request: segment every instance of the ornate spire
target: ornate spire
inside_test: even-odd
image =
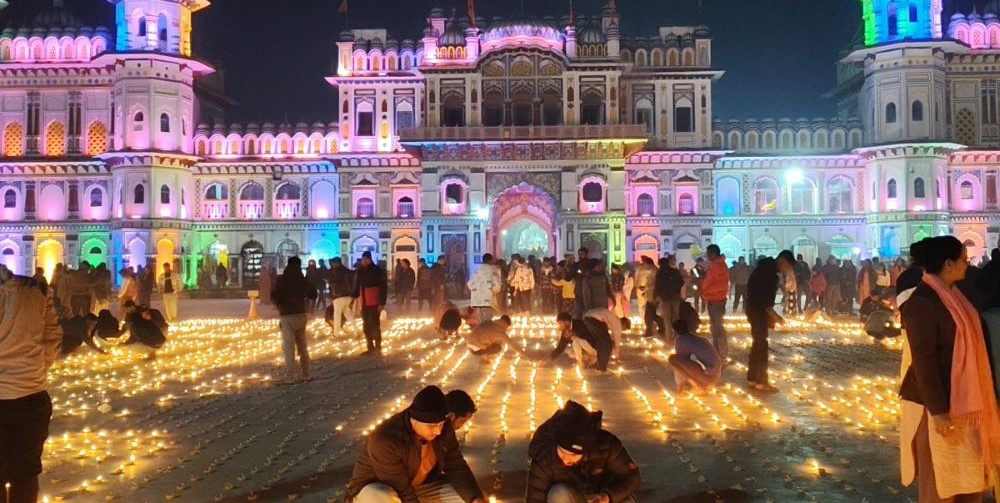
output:
[[[571,26],[575,26],[575,13],[574,11],[573,0],[569,0],[569,25]]]

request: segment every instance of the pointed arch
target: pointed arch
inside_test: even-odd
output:
[[[64,124],[54,121],[47,126],[45,136],[45,155],[51,157],[60,157],[66,155],[66,130]]]

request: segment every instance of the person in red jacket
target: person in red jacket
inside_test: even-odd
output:
[[[710,329],[714,346],[722,361],[725,362],[728,355],[728,338],[723,322],[730,281],[730,273],[718,245],[712,244],[707,247],[706,252],[709,262],[708,269],[702,284],[702,298],[707,307],[710,323]]]

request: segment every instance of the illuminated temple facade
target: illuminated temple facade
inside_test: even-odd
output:
[[[711,35],[705,26],[666,26],[650,37],[628,37],[613,0],[601,12],[542,19],[488,18],[429,12],[420,39],[398,39],[381,28],[341,32],[336,47],[336,73],[326,79],[338,92],[339,114],[323,124],[204,124],[210,105],[196,83],[212,78],[214,69],[191,54],[191,17],[210,0],[116,0],[115,29],[82,27],[55,0],[53,10],[27,27],[0,31],[0,198],[0,261],[18,273],[87,261],[117,268],[172,261],[192,286],[199,271],[221,263],[235,270],[239,284],[253,286],[262,261],[297,256],[354,261],[366,250],[385,261],[449,256],[449,281],[461,286],[483,252],[562,255],[583,246],[615,263],[672,252],[687,260],[710,242],[718,243],[729,258],[770,254],[787,247],[807,257],[897,257],[921,237],[953,232],[970,246],[970,256],[979,257],[1000,235],[997,192],[1000,169],[1000,22],[994,12],[958,14],[942,23],[942,0],[860,0],[865,34],[837,65],[839,78],[827,97],[836,103],[836,117],[817,119],[713,119],[713,86],[725,73],[713,65]]]

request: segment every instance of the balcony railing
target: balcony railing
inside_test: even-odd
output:
[[[476,126],[454,127],[423,127],[400,129],[399,136],[402,141],[440,140],[444,141],[479,140],[569,140],[606,139],[631,138],[644,139],[648,137],[645,124],[632,125],[580,125],[536,126]]]
[[[229,203],[227,199],[223,201],[205,201],[202,208],[203,212],[202,218],[209,220],[219,220],[228,218]]]
[[[264,201],[240,201],[238,204],[238,213],[241,219],[252,220],[260,219],[264,218]]]
[[[279,219],[294,219],[300,214],[301,206],[301,202],[297,200],[276,200],[273,207],[274,213],[274,218]]]

